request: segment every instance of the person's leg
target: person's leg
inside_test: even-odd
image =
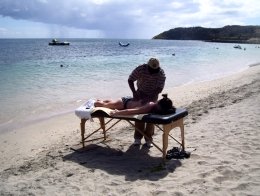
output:
[[[114,101],[112,100],[103,100],[105,101],[97,100],[95,103],[95,107],[104,107],[112,109],[116,109],[120,110],[124,108],[123,103],[121,99],[119,99]]]
[[[155,127],[154,124],[148,123],[146,123],[146,127],[144,131],[147,136],[148,136],[151,141],[152,139],[153,134],[154,136],[154,131]]]
[[[94,104],[95,107],[105,107],[106,105],[107,104],[113,101],[111,100],[103,100],[97,99]]]
[[[112,100],[103,100],[104,103],[108,103],[114,101]]]
[[[141,122],[135,122],[135,126],[136,128],[134,134],[134,138],[135,140],[134,144],[136,145],[140,145],[141,144],[141,140],[143,137],[143,136],[140,132],[136,130],[137,129],[141,130],[142,132],[144,131],[145,123]]]
[[[154,135],[154,131],[155,127],[154,124],[148,123],[146,123],[146,126],[144,132],[148,137],[150,139],[146,139],[145,137],[146,143],[146,144],[148,147],[152,147],[152,145],[151,141],[153,141],[153,140],[152,136]]]

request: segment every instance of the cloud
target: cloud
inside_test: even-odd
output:
[[[4,17],[10,17],[16,20],[24,20],[46,24],[50,26],[50,32],[53,27],[59,26],[69,31],[83,31],[85,30],[95,32],[106,37],[112,37],[117,38],[124,37],[128,38],[139,37],[151,37],[163,31],[180,26],[201,26],[214,27],[223,26],[229,24],[247,24],[250,18],[254,19],[259,18],[259,13],[260,1],[256,0],[225,0],[221,1],[217,0],[188,0],[184,1],[180,0],[135,0],[131,1],[127,0],[28,0],[24,1],[18,0],[1,0],[0,9],[0,15]]]
[[[260,1],[252,0],[245,1],[243,0],[225,0],[221,1],[217,0],[195,0],[192,2],[198,6],[198,10],[194,10],[194,12],[189,14],[183,13],[179,16],[179,22],[180,26],[194,26],[217,27],[221,27],[227,25],[232,25],[236,24],[245,25],[260,25],[250,20],[256,18],[260,19],[260,11],[259,9],[260,5]]]
[[[53,24],[81,29],[96,30],[100,30],[106,32],[108,36],[121,31],[121,34],[125,32],[126,33],[135,26],[136,18],[132,15],[131,11],[127,11],[131,6],[129,7],[126,1],[105,1],[97,0],[93,1],[75,0],[66,0],[68,1],[58,0],[54,1],[48,0],[29,0],[25,1],[15,0],[2,0],[0,7],[0,15],[10,17],[14,19],[21,20],[19,19],[49,24]]]
[[[4,35],[7,34],[8,30],[5,28],[0,28],[0,35]]]

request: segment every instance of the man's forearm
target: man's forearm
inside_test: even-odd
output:
[[[135,85],[134,87],[134,82],[132,80],[128,80],[128,83],[131,90],[133,94],[136,92]]]

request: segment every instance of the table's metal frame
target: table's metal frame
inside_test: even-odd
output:
[[[109,130],[121,121],[124,120],[128,122],[131,125],[146,138],[149,139],[142,131],[135,127],[135,124],[131,121],[135,121],[133,119],[129,120],[130,119],[119,119],[108,117],[93,117],[95,118],[99,118],[100,126],[100,127],[85,137],[85,125],[87,120],[85,119],[81,119],[80,128],[81,126],[81,139],[83,147],[84,149],[85,145],[85,142],[89,142],[94,141],[100,139],[106,140],[107,138],[106,132]],[[153,124],[163,132],[162,137],[162,141],[163,145],[162,148],[161,148],[152,141],[151,141],[156,148],[160,151],[161,151],[163,155],[162,157],[165,162],[166,158],[166,155],[168,146],[168,142],[169,136],[173,139],[182,146],[182,150],[185,150],[184,129],[184,117],[183,117],[171,122],[167,124],[162,124],[162,129],[159,125],[161,124]],[[179,127],[181,132],[181,141],[179,141],[170,135],[169,135],[170,131],[177,127]],[[92,139],[88,139],[96,133],[102,129],[103,133],[103,137],[96,138]],[[117,121],[115,122],[107,128],[106,126],[110,123],[112,123],[113,119]],[[105,123],[105,118],[111,118],[106,122]]]

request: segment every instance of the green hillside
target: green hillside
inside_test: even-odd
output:
[[[206,41],[219,42],[242,43],[260,43],[260,26],[242,26],[234,25],[232,26],[226,26],[222,28],[215,28],[193,27],[184,28],[180,27],[172,29],[171,29],[153,37],[153,39],[157,39],[178,40],[199,40]]]

